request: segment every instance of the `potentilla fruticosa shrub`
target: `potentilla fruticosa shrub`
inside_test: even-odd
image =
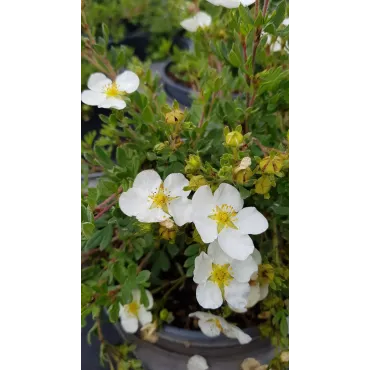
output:
[[[251,338],[241,330],[251,326],[258,326],[262,335],[270,338],[277,350],[271,368],[288,369],[288,280],[289,276],[288,209],[289,140],[288,125],[289,66],[288,49],[288,11],[286,2],[219,0],[193,2],[188,15],[181,23],[195,42],[194,53],[184,52],[182,60],[178,54],[174,60],[181,64],[183,77],[189,69],[197,94],[190,109],[183,109],[176,101],[169,103],[158,76],[151,73],[149,63],[143,63],[134,58],[125,58],[122,69],[116,70],[114,57],[109,53],[107,43],[96,41],[91,33],[83,11],[83,27],[86,32],[92,71],[82,95],[83,104],[109,109],[108,114],[99,116],[104,124],[100,132],[90,132],[82,141],[82,166],[84,178],[82,189],[82,323],[91,313],[95,322],[91,332],[97,332],[102,344],[102,357],[107,361],[122,361],[127,368],[140,368],[140,362],[128,358],[131,346],[111,347],[103,338],[100,320],[101,311],[106,309],[112,323],[119,321],[126,332],[139,333],[146,340],[153,342],[157,340],[156,332],[165,324],[191,329],[201,329],[205,335],[214,336],[221,333],[247,344]],[[96,185],[88,187],[88,177],[95,172],[103,172]],[[109,39],[108,26],[102,24],[104,39]]]

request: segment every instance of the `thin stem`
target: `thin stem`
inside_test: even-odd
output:
[[[138,274],[144,267],[145,267],[153,253],[153,251],[152,251],[148,253],[143,259],[140,263],[136,270]]]
[[[275,252],[275,257],[276,263],[279,267],[280,265],[279,244],[279,240],[278,235],[276,218],[275,217],[272,221],[272,230],[273,234],[272,239],[272,245]]]
[[[99,210],[100,209],[107,204],[123,191],[123,188],[121,187],[116,191],[118,192],[113,194],[104,201],[98,205],[96,206],[96,210]]]

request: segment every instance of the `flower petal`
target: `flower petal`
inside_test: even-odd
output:
[[[220,3],[220,5],[230,9],[233,8],[238,8],[241,2],[241,0],[221,0]]]
[[[119,205],[122,212],[128,216],[136,216],[142,213],[149,209],[148,200],[146,196],[136,188],[131,188],[126,192],[122,193],[119,199]]]
[[[217,325],[215,320],[218,320],[216,319],[212,319],[204,320],[200,319],[198,322],[198,326],[199,326],[203,334],[204,334],[209,337],[215,337],[220,335],[221,331],[219,327]]]
[[[204,185],[199,188],[195,193],[192,199],[192,219],[204,243],[209,243],[213,241],[217,238],[217,223],[213,220],[209,218],[215,206],[215,204],[211,189],[208,185]]]
[[[139,309],[138,315],[138,319],[139,319],[141,325],[143,326],[152,322],[152,314],[149,310],[148,312],[142,304]]]
[[[126,107],[126,103],[124,100],[115,98],[107,98],[101,103],[100,103],[98,107],[101,108],[105,108],[107,109],[112,108],[120,110],[125,108]]]
[[[194,17],[193,17],[191,18],[190,18],[183,20],[180,24],[185,30],[191,32],[195,32],[198,28],[199,27],[198,23]]]
[[[106,86],[111,84],[113,82],[102,73],[98,72],[99,73],[93,73],[89,78],[87,84],[88,88],[93,91],[98,92],[102,92]]]
[[[141,190],[148,194],[152,192],[156,192],[162,182],[162,181],[159,175],[156,171],[152,170],[145,170],[141,172],[136,176],[136,177],[133,184],[133,187]]]
[[[238,340],[240,344],[245,344],[249,343],[252,339],[248,334],[244,333],[241,329],[234,325],[230,324],[227,324],[229,325],[225,328],[224,328],[223,332],[227,337]]]
[[[254,207],[247,207],[239,211],[237,215],[237,219],[235,223],[236,225],[243,234],[247,234],[256,235],[262,233],[267,230],[268,226],[268,222],[266,218]]]
[[[259,299],[260,301],[266,298],[268,294],[269,289],[269,285],[267,284],[263,285],[260,285],[260,297]]]
[[[134,72],[130,71],[126,71],[116,77],[116,82],[120,91],[124,91],[128,93],[131,93],[137,90],[140,84],[140,80],[139,78]]]
[[[248,6],[256,2],[254,1],[256,0],[240,0],[240,3],[244,6]]]
[[[170,215],[165,212],[160,208],[154,208],[152,209],[146,209],[142,212],[136,215],[137,220],[144,223],[160,222],[164,221],[169,218],[170,218]]]
[[[251,255],[252,257],[255,261],[257,265],[260,265],[262,262],[262,258],[260,253],[255,247]]]
[[[250,286],[250,291],[248,296],[246,308],[250,308],[254,306],[260,299],[260,288],[258,283],[255,284]]]
[[[190,193],[192,191],[184,191],[183,189],[184,187],[189,185],[189,182],[183,174],[178,173],[174,173],[167,176],[167,177],[164,181],[164,187],[167,194],[172,197],[176,196],[183,197],[187,197]]]
[[[198,284],[204,284],[207,280],[211,274],[212,270],[212,260],[205,252],[201,252],[200,255],[195,258],[194,265],[194,272],[193,281]]]
[[[223,299],[221,291],[219,287],[214,283],[208,280],[205,284],[201,284],[197,286],[196,295],[197,300],[200,305],[204,308],[209,309],[215,309],[220,307],[223,303]]]
[[[230,263],[234,260],[233,259],[225,253],[224,253],[219,244],[217,240],[214,240],[208,247],[207,254],[212,258],[213,262],[213,263],[217,264],[222,265]]]
[[[236,212],[238,212],[242,209],[243,205],[243,201],[238,190],[234,187],[228,184],[224,183],[222,183],[215,192],[214,194],[214,198],[217,205],[221,205],[224,204],[232,206]]]
[[[212,17],[208,14],[206,12],[200,11],[194,16],[195,19],[198,24],[198,26],[202,28],[210,26],[210,25],[212,21]]]
[[[214,315],[210,313],[201,311],[197,311],[193,313],[191,313],[187,316],[191,317],[195,317],[201,320],[207,320],[216,318],[217,316]]]
[[[231,263],[232,276],[239,282],[244,283],[248,283],[253,273],[258,271],[258,266],[254,259],[252,255],[250,255],[247,259],[243,261],[237,260],[233,260]]]
[[[187,366],[187,370],[205,370],[209,369],[208,365],[205,358],[199,355],[193,355],[188,361]]]
[[[102,93],[89,90],[84,90],[81,95],[81,99],[84,104],[92,106],[97,106],[104,102],[106,98],[104,94]]]
[[[250,288],[248,283],[240,283],[235,280],[232,280],[229,285],[225,287],[224,293],[225,299],[231,306],[236,308],[237,309],[242,309],[246,307],[248,295]]]
[[[182,226],[186,223],[188,223],[192,222],[192,202],[190,199],[184,198],[177,198],[172,201],[168,204],[168,208],[169,214],[174,217],[173,218],[175,222],[178,226]]]
[[[218,241],[221,248],[226,254],[235,259],[240,260],[245,260],[253,251],[254,247],[252,239],[248,235],[244,235],[238,230],[228,228],[222,230],[218,237]]]
[[[128,333],[135,333],[138,329],[138,319],[135,317],[124,318],[126,319],[121,318],[120,321],[120,322],[124,330]]]

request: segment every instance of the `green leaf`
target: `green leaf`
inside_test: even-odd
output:
[[[177,255],[179,251],[179,247],[177,245],[173,244],[168,244],[167,247],[168,252],[172,258],[176,256]]]
[[[96,153],[98,163],[105,167],[109,169],[113,167],[113,163],[109,156],[108,155],[101,147],[97,146],[96,145],[94,149],[95,151],[95,155]]]
[[[242,60],[238,54],[233,50],[231,50],[228,56],[230,63],[235,67],[240,67],[242,64]]]
[[[286,4],[285,0],[284,0],[277,6],[275,14],[272,16],[271,21],[274,24],[275,28],[278,28],[285,18],[286,10]]]
[[[195,266],[193,265],[189,267],[186,272],[186,276],[188,277],[192,277],[193,275]]]
[[[247,198],[251,195],[251,192],[247,189],[242,186],[238,186],[238,189],[240,193],[241,197],[243,200]]]
[[[120,309],[119,302],[117,301],[110,306],[108,310],[109,320],[113,323],[117,322],[119,315],[119,311]]]
[[[144,121],[150,123],[154,122],[154,114],[148,104],[143,111],[141,115]]]
[[[280,324],[280,331],[283,337],[287,337],[288,333],[288,324],[285,316],[281,319]]]
[[[104,23],[102,23],[102,33],[106,44],[108,44],[109,40],[109,31],[108,26]]]
[[[103,235],[104,229],[103,229],[96,231],[87,242],[85,246],[85,250],[93,249],[99,245],[102,239]]]
[[[113,234],[113,228],[112,224],[108,224],[108,226],[107,226],[103,229],[102,236],[100,244],[100,250],[102,250],[106,249],[111,242]]]
[[[82,231],[86,238],[89,239],[91,238],[93,234],[95,229],[95,225],[92,223],[88,222],[84,222],[83,224],[82,222]]]
[[[199,244],[192,244],[185,249],[184,254],[186,256],[190,256],[197,255],[199,254],[200,246]]]
[[[100,55],[104,55],[105,53],[105,47],[102,45],[98,44],[94,44],[93,47],[96,52]]]
[[[167,255],[164,251],[160,251],[159,256],[159,263],[162,270],[163,271],[168,271],[170,267],[170,261]]]
[[[186,268],[191,266],[194,265],[195,258],[198,256],[193,255],[195,256],[192,256],[188,258],[187,259],[184,264],[184,268],[185,266]]]
[[[137,285],[138,284],[142,284],[148,280],[149,280],[150,276],[150,271],[146,270],[142,270],[144,271],[140,271],[136,278]]]

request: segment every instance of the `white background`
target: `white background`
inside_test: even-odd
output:
[[[80,368],[80,17],[80,3],[75,0],[66,0],[62,2],[17,0],[1,3],[0,95],[1,231],[0,247],[1,301],[1,369],[73,370]],[[370,104],[369,79],[369,1],[309,1],[291,0],[290,5],[290,123],[290,238],[290,369],[295,370],[369,368],[369,284],[370,280],[369,149]]]

